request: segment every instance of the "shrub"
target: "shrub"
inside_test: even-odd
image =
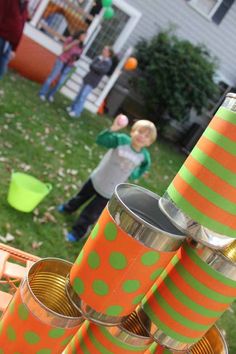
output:
[[[147,113],[152,116],[154,121],[158,121],[160,126],[160,117],[168,116],[179,121],[186,119],[191,108],[194,108],[199,115],[205,106],[207,107],[209,100],[217,93],[217,85],[214,83],[213,78],[216,68],[216,59],[211,57],[207,49],[204,45],[194,45],[188,41],[180,39],[174,35],[171,31],[163,31],[149,40],[141,40],[136,47],[136,55],[139,65],[139,73],[135,79],[135,84],[144,99]]]

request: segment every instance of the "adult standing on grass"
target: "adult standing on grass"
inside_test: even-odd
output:
[[[63,51],[61,55],[57,59],[53,68],[51,72],[47,78],[39,92],[39,96],[42,101],[45,101],[47,98],[50,102],[54,102],[54,96],[58,89],[62,86],[69,76],[72,70],[74,63],[78,60],[82,53],[84,47],[84,43],[86,32],[84,31],[80,31],[69,37],[65,41],[63,47]],[[51,85],[55,79],[58,79],[57,83],[51,89]]]
[[[98,136],[96,142],[101,145],[109,149],[83,186],[77,195],[64,204],[58,207],[59,212],[71,214],[83,205],[87,203],[80,215],[78,219],[73,226],[71,232],[67,233],[66,240],[70,242],[74,242],[83,238],[86,234],[89,228],[97,220],[113,193],[117,184],[125,182],[129,178],[134,180],[139,178],[149,169],[151,161],[150,155],[147,149],[156,139],[157,135],[156,127],[151,121],[145,120],[139,120],[132,126],[130,135],[118,132],[128,124],[128,118],[123,115],[118,115],[109,129],[102,131]]]
[[[84,105],[88,96],[93,89],[97,87],[103,76],[107,74],[110,70],[112,65],[112,61],[113,51],[109,46],[105,46],[100,56],[95,57],[95,58],[90,65],[90,70],[83,79],[83,83],[81,88],[71,106],[67,108],[68,113],[70,117],[75,118],[79,118],[84,108]]]
[[[15,52],[20,41],[23,33],[23,28],[28,16],[27,5],[28,7],[28,1],[24,0],[0,0],[0,80],[7,70],[8,62],[15,57]]]

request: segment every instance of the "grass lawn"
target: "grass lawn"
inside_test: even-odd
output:
[[[107,150],[95,144],[95,138],[99,131],[111,124],[110,119],[85,112],[79,120],[73,120],[66,115],[65,108],[69,102],[64,96],[58,94],[53,104],[41,102],[37,95],[39,85],[29,81],[11,72],[0,83],[0,181],[1,185],[0,192],[1,208],[0,215],[0,236],[5,237],[11,235],[15,237],[10,245],[41,257],[57,257],[66,259],[73,262],[81,249],[82,244],[68,244],[64,239],[65,230],[70,228],[75,216],[65,217],[55,211],[55,207],[74,195]],[[53,187],[51,192],[33,213],[22,213],[9,206],[7,202],[7,195],[10,178],[12,171],[16,171],[29,173],[43,181],[51,183]],[[161,195],[165,190],[181,165],[185,158],[175,147],[159,140],[151,149],[152,167],[148,176],[140,180],[139,184]],[[232,309],[225,314],[221,322],[227,333],[230,346],[230,353],[236,353],[236,339],[235,316],[236,307],[232,305]]]

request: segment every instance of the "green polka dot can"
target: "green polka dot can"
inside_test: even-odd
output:
[[[88,318],[95,320],[99,314],[99,322],[105,324],[116,324],[120,322],[123,316],[129,315],[135,308],[175,254],[185,238],[168,220],[158,209],[158,196],[140,187],[127,184],[118,186],[114,195],[100,217],[83,249],[72,267],[70,274],[70,283],[79,298],[81,308]],[[155,221],[160,213],[160,225]]]
[[[10,304],[4,313],[0,321],[0,353],[8,354],[12,353],[47,354],[61,354],[80,327],[83,321],[82,317],[76,309],[64,298],[66,277],[71,267],[70,263],[62,260],[54,259],[46,259],[39,261],[32,266],[28,274],[16,292]]]

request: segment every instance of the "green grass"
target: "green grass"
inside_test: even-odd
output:
[[[65,108],[70,102],[63,96],[58,94],[53,104],[42,103],[37,96],[39,85],[29,81],[11,72],[0,83],[0,189],[0,235],[5,237],[8,232],[16,238],[10,245],[41,257],[57,257],[66,259],[73,262],[81,249],[82,244],[68,244],[64,239],[63,232],[70,228],[76,216],[65,217],[55,212],[54,207],[67,200],[76,193],[106,151],[105,149],[95,144],[95,136],[104,128],[112,124],[109,118],[98,116],[85,112],[79,120],[72,120],[66,115]],[[9,206],[7,202],[7,193],[12,171],[17,171],[29,173],[43,181],[51,183],[53,187],[51,192],[38,207],[35,213],[22,213]],[[160,140],[151,147],[152,167],[147,177],[141,179],[138,183],[142,186],[162,195],[179,168],[182,164],[185,158],[174,146]],[[235,304],[222,318],[221,323],[227,332],[231,353],[236,353]],[[45,217],[45,213],[49,213],[49,219]]]
[[[69,228],[76,216],[65,217],[57,213],[53,208],[73,196],[95,167],[100,159],[107,150],[102,147],[97,146],[95,142],[96,135],[103,129],[111,124],[111,119],[95,115],[85,112],[80,120],[73,120],[67,116],[65,109],[69,102],[65,97],[59,94],[53,104],[41,102],[37,95],[39,85],[29,81],[11,72],[0,84],[0,132],[1,136],[0,147],[0,175],[1,187],[0,191],[1,209],[0,234],[4,237],[7,232],[15,236],[15,240],[12,245],[28,252],[37,254],[42,257],[55,256],[73,261],[79,250],[80,244],[72,246],[64,241],[63,229]],[[51,183],[53,187],[51,192],[37,208],[38,215],[18,212],[9,206],[7,202],[7,195],[10,178],[12,170],[29,173],[43,181]],[[159,142],[151,147],[152,167],[148,176],[140,180],[139,184],[157,193],[162,194],[183,162],[186,157],[171,146],[164,143]],[[44,213],[48,211],[55,218],[56,222],[49,221],[41,223]],[[32,248],[33,241],[44,242],[39,249]]]

